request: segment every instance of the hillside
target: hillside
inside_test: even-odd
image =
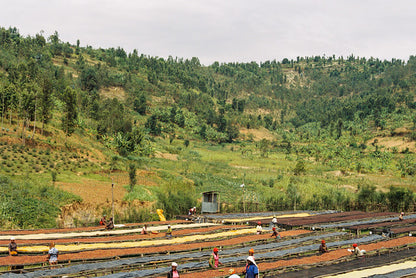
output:
[[[96,49],[61,41],[57,32],[47,39],[40,34],[23,38],[16,28],[0,28],[0,61],[1,129],[0,144],[2,187],[0,222],[5,228],[23,228],[88,225],[97,221],[102,213],[111,213],[111,200],[114,193],[116,218],[120,221],[148,221],[156,218],[155,208],[163,208],[168,217],[184,213],[194,205],[200,206],[201,192],[217,190],[221,193],[222,208],[224,212],[296,209],[320,209],[413,210],[416,168],[415,159],[415,123],[416,59],[384,61],[374,58],[319,56],[277,61],[201,65],[197,57],[191,59],[150,57],[135,51],[127,54],[122,48]],[[243,182],[246,186],[243,193],[240,187]]]

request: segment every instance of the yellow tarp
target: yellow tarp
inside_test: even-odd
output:
[[[201,240],[213,239],[217,238],[237,236],[237,235],[252,234],[256,233],[256,229],[247,229],[233,230],[224,232],[209,234],[188,236],[168,239],[150,240],[146,240],[134,242],[103,243],[99,243],[63,245],[56,245],[56,248],[61,252],[72,252],[86,250],[117,248],[147,247],[151,246],[162,245],[168,245],[184,243]],[[49,250],[49,246],[18,246],[18,251],[21,252],[35,253],[46,252]],[[0,247],[0,252],[7,252],[8,248],[6,247]]]
[[[161,209],[157,209],[156,211],[159,217],[160,221],[166,221],[166,219],[164,215],[163,214],[164,211]]]

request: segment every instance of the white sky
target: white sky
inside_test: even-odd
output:
[[[61,40],[75,44],[79,38],[82,46],[90,45],[96,48],[123,47],[128,53],[137,48],[139,53],[167,58],[168,56],[188,58],[198,57],[203,64],[208,65],[215,61],[224,62],[242,62],[290,59],[302,56],[326,55],[372,57],[383,59],[399,58],[407,61],[410,55],[416,55],[416,2],[412,0],[164,0],[5,0],[0,0],[0,27],[17,27],[23,36],[33,36],[43,30],[46,38],[58,30]]]

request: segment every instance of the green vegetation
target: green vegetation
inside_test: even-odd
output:
[[[76,201],[80,201],[80,199],[66,192],[58,190],[51,186],[43,185],[37,185],[33,183],[26,182],[16,183],[3,176],[0,176],[0,200],[1,204],[0,211],[0,223],[3,228],[51,228],[56,227],[56,219],[60,212],[60,206]]]
[[[215,63],[203,67],[198,59],[162,58],[139,55],[137,50],[127,54],[123,48],[98,49],[62,42],[57,31],[47,39],[40,34],[23,38],[16,28],[0,28],[0,158],[0,173],[10,178],[4,186],[12,183],[33,193],[16,192],[2,201],[8,204],[11,200],[33,198],[38,201],[25,203],[21,207],[42,206],[51,214],[41,220],[28,222],[12,209],[4,218],[8,225],[19,227],[52,226],[57,213],[56,208],[73,200],[73,196],[61,197],[43,205],[39,187],[67,196],[54,185],[63,182],[79,182],[83,176],[98,181],[107,180],[115,171],[128,175],[122,185],[127,189],[126,201],[138,200],[144,203],[143,208],[131,208],[138,213],[118,217],[128,220],[148,219],[145,213],[160,206],[168,216],[187,212],[188,208],[197,204],[203,191],[220,191],[223,211],[301,209],[317,209],[412,210],[414,206],[416,164],[415,160],[416,120],[416,57],[412,56],[406,61],[395,59],[389,61],[373,58],[320,56],[247,63]],[[30,175],[32,184],[23,178]],[[241,183],[246,185],[243,193]]]

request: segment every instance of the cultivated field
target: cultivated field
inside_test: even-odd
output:
[[[369,213],[357,211],[347,212],[323,211],[318,212],[306,211],[299,212],[222,214],[193,217],[193,221],[187,220],[177,220],[162,222],[148,222],[148,235],[140,234],[143,223],[119,225],[114,230],[106,231],[101,227],[92,227],[65,229],[2,231],[0,235],[0,264],[2,268],[2,277],[12,277],[10,272],[25,273],[23,277],[54,277],[58,276],[77,277],[103,276],[108,277],[165,277],[172,261],[177,262],[181,277],[228,277],[228,269],[233,268],[242,275],[249,249],[254,248],[256,261],[260,270],[260,277],[313,277],[331,275],[338,277],[379,277],[371,275],[391,275],[381,277],[403,277],[414,272],[414,248],[416,240],[411,234],[415,229],[416,214],[407,215],[401,222],[395,213]],[[59,252],[59,266],[51,270],[46,264],[46,255],[50,241],[55,242]],[[220,261],[224,264],[218,269],[209,269],[208,260],[214,246],[219,249]],[[18,246],[19,256],[12,257],[7,255],[7,245],[11,236],[15,236]],[[277,215],[279,231],[281,239],[271,238],[271,217]],[[347,250],[355,243],[368,252],[364,257],[355,257]],[[329,249],[329,253],[321,254],[317,251],[321,240],[325,240]],[[173,227],[173,237],[168,239],[165,235],[168,223]],[[257,235],[255,226],[260,220],[264,233]],[[394,233],[391,237],[382,234],[387,228]],[[348,274],[358,268],[363,271],[358,274]]]

